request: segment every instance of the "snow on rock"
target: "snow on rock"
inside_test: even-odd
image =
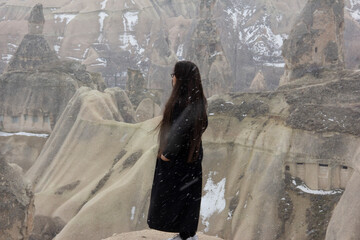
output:
[[[330,195],[339,194],[343,192],[344,191],[340,189],[332,190],[313,190],[308,187],[305,183],[300,184],[302,185],[297,185],[296,181],[294,180],[292,180],[293,185],[295,185],[297,189],[299,189],[304,192],[309,194],[320,195]]]
[[[360,22],[360,0],[349,0],[350,5],[349,9],[347,6],[346,8],[347,12],[348,10],[350,14],[353,19],[359,22]]]
[[[142,54],[145,50],[145,49],[141,47],[138,43],[134,34],[134,28],[135,26],[138,22],[138,12],[130,11],[123,14],[123,23],[124,31],[123,33],[119,35],[119,41],[123,44],[119,46],[119,47],[124,50],[128,50],[132,53],[131,49],[134,49],[137,54]]]
[[[184,44],[180,44],[178,47],[176,54],[178,58],[178,60],[183,60],[183,50]]]
[[[131,216],[130,220],[134,220],[135,211],[136,209],[134,205],[131,210]]]
[[[0,137],[5,137],[17,135],[20,136],[32,136],[37,137],[46,138],[50,135],[48,134],[39,134],[24,132],[11,133],[3,132],[0,131]]]
[[[100,3],[102,11],[104,8],[105,10],[106,5],[108,0],[105,0]]]
[[[54,50],[58,53],[59,53],[60,47],[59,45],[54,45]]]
[[[2,55],[2,60],[6,62],[6,63],[10,63],[9,62],[13,56],[14,55],[8,54],[2,54],[1,57]]]
[[[207,181],[205,185],[204,190],[205,194],[202,198],[201,205],[200,214],[202,218],[202,223],[207,227],[203,230],[206,232],[209,231],[209,223],[208,221],[211,216],[216,213],[220,213],[224,210],[226,205],[225,196],[225,188],[226,178],[224,178],[219,182],[215,184],[212,178],[213,175],[216,175],[216,172],[214,172],[210,171],[208,177]]]
[[[134,27],[138,22],[138,12],[132,12],[128,11],[130,12],[126,12],[123,17],[124,31],[134,31]]]
[[[78,15],[74,14],[54,14],[55,23],[61,22],[60,23],[64,22],[65,19],[66,24],[69,24],[71,20],[72,20]]]
[[[283,40],[288,36],[285,34],[274,34],[270,26],[270,15],[266,14],[263,17],[259,18],[253,23],[249,25],[250,20],[254,22],[254,14],[256,14],[258,10],[257,10],[255,5],[248,5],[241,3],[238,4],[240,5],[224,10],[227,16],[226,19],[232,25],[235,32],[238,31],[239,43],[239,48],[246,46],[253,54],[253,58],[257,63],[271,62],[275,61],[275,63],[282,61],[281,52],[281,48],[283,44]],[[281,15],[276,17],[277,21],[281,21],[282,17]]]

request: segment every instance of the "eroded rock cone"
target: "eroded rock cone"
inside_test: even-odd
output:
[[[36,4],[33,8],[31,12],[28,21],[29,34],[25,35],[14,56],[10,62],[7,68],[7,72],[16,71],[32,70],[46,63],[50,63],[59,60],[54,50],[50,48],[50,47],[46,40],[42,34],[45,21],[43,13],[43,8],[41,4]]]
[[[304,8],[290,34],[288,39],[284,41],[282,52],[285,63],[285,71],[279,85],[283,85],[303,76],[307,73],[317,76],[324,69],[344,68],[343,46],[344,20],[344,0],[337,1],[321,0],[309,0]]]

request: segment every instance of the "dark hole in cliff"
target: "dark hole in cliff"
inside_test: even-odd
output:
[[[290,166],[286,165],[285,168],[286,171],[290,171]]]
[[[318,49],[319,48],[315,47],[315,53],[317,53]]]
[[[295,163],[298,165],[304,165],[304,163]]]
[[[342,166],[342,169],[348,169],[348,167],[346,166]]]
[[[319,164],[320,167],[328,167],[328,164]]]

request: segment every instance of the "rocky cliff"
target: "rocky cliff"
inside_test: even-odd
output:
[[[339,199],[347,196],[347,184],[357,166],[357,160],[354,156],[360,142],[356,119],[358,111],[359,72],[346,71],[336,74],[320,75],[324,83],[298,87],[286,88],[273,92],[233,94],[209,99],[209,126],[203,137],[205,155],[203,164],[204,183],[199,230],[211,235],[217,235],[225,239],[324,239],[334,208]],[[36,200],[37,214],[60,218],[67,223],[55,239],[97,239],[109,237],[116,233],[141,230],[147,227],[146,219],[157,146],[155,128],[161,118],[155,118],[141,123],[131,124],[116,121],[119,112],[113,102],[107,100],[109,95],[92,90],[81,88],[67,107],[37,161],[27,173],[27,177],[35,183]],[[348,206],[348,200],[341,200],[337,206]],[[312,114],[304,115],[303,108]],[[333,99],[335,90],[337,98]]]

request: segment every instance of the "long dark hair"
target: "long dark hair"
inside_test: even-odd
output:
[[[165,106],[163,118],[157,127],[160,131],[158,137],[160,147],[159,145],[158,158],[161,155],[167,143],[166,139],[167,133],[171,126],[171,117],[176,103],[182,112],[187,106],[192,105],[192,114],[194,114],[194,128],[192,132],[194,134],[190,138],[190,144],[189,153],[187,161],[189,163],[193,162],[198,156],[202,133],[204,132],[207,125],[207,115],[206,111],[207,105],[207,101],[204,95],[201,80],[200,72],[197,66],[193,63],[189,61],[180,61],[175,64],[173,73],[176,77],[176,81],[171,94]]]

